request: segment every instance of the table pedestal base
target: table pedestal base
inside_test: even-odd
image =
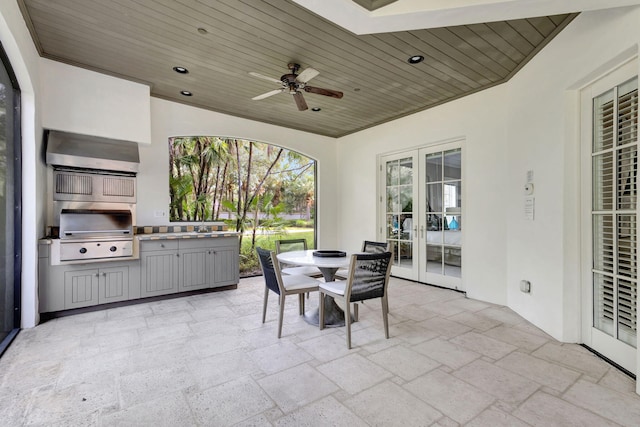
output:
[[[324,307],[325,327],[328,328],[345,326],[345,319],[344,311],[340,308],[332,297],[325,296],[324,301]],[[315,308],[306,312],[303,317],[306,322],[312,325],[319,327],[319,309]],[[354,317],[352,314],[352,322],[354,321]]]

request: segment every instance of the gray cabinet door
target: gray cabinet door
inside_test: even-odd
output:
[[[213,286],[224,286],[237,284],[239,280],[239,265],[238,246],[231,246],[219,247],[212,250],[213,263],[212,261],[210,264],[214,270],[210,273],[213,275]]]
[[[90,306],[98,304],[99,298],[99,269],[88,269],[86,270],[65,271],[64,276],[64,308],[69,309]]]
[[[178,254],[174,251],[156,251],[158,252],[141,253],[141,297],[145,297],[159,295],[174,293],[178,291]]]
[[[125,266],[121,267],[105,268],[99,269],[99,304],[122,301],[129,299],[129,268]]]
[[[209,271],[211,249],[191,249],[189,250],[180,250],[180,259],[179,266],[180,270],[179,277],[179,291],[186,291],[206,288],[212,286],[212,278]]]

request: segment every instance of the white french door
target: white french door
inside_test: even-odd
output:
[[[390,243],[394,256],[392,272],[395,276],[417,281],[418,271],[416,238],[419,225],[419,221],[415,213],[418,208],[414,202],[418,200],[417,169],[419,160],[417,151],[382,156],[380,163],[380,182],[379,189],[380,213],[378,239],[385,240]]]
[[[637,364],[637,257],[638,253],[637,224],[638,100],[638,82],[635,60],[605,76],[582,91],[583,179],[583,234],[589,236],[588,245],[584,245],[583,260],[590,260],[583,274],[584,292],[583,339],[586,344],[631,372],[635,373]]]
[[[379,238],[387,241],[391,244],[394,254],[392,274],[396,276],[455,289],[462,290],[462,239],[463,231],[462,194],[463,186],[461,141],[453,143],[441,144],[405,152],[380,156],[380,217]]]
[[[420,149],[419,189],[420,209],[419,247],[421,251],[419,262],[419,281],[462,290],[462,232],[463,228],[462,205],[462,152],[460,144],[450,144],[446,146]]]

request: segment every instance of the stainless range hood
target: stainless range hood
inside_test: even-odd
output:
[[[139,157],[138,144],[134,142],[85,135],[53,130],[47,130],[47,138],[46,163],[58,167],[65,167],[134,173],[139,171]]]

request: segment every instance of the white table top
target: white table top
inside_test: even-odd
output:
[[[306,251],[294,251],[284,252],[277,255],[278,261],[288,264],[306,266],[315,266],[319,268],[344,268],[349,267],[351,259],[350,254],[344,257],[321,257],[313,256],[314,250],[308,250]]]

